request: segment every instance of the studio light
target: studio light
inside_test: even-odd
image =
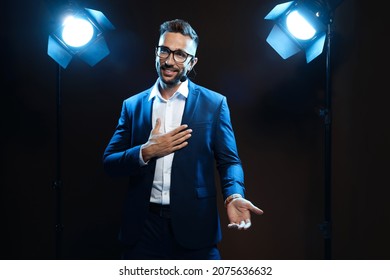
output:
[[[107,56],[110,52],[103,35],[105,31],[114,29],[114,27],[102,12],[87,8],[70,9],[65,12],[63,23],[53,33],[49,35],[48,44],[48,55],[51,57],[60,65],[65,69],[69,64],[74,56],[77,56],[91,66],[93,66]]]
[[[56,259],[62,259],[62,241],[64,225],[63,226],[62,191],[63,187],[62,176],[62,105],[61,76],[62,70],[68,66],[74,56],[76,56],[91,66],[95,66],[100,61],[111,53],[103,36],[104,31],[116,29],[102,12],[87,8],[80,8],[77,4],[72,1],[56,0],[47,0],[46,3],[49,9],[53,14],[56,22],[61,22],[57,19],[62,18],[62,21],[53,33],[49,35],[47,52],[49,56],[57,62],[57,80],[56,103],[57,122],[56,123],[57,132],[56,139],[56,177],[51,187],[55,190],[56,210],[56,219],[55,230],[56,234],[55,243],[55,255]]]
[[[330,19],[329,14],[330,9],[327,1],[303,1],[291,1],[277,5],[266,15],[265,19],[275,21],[275,24],[266,40],[283,59],[286,59],[301,51],[305,51],[307,64],[322,53],[326,37],[327,25]]]
[[[266,20],[274,20],[275,24],[266,40],[284,60],[303,50],[306,55],[306,63],[310,62],[321,54],[326,42],[325,71],[325,95],[323,108],[318,112],[324,122],[324,194],[324,220],[319,226],[321,232],[324,240],[324,259],[332,259],[332,189],[331,185],[332,177],[332,131],[331,126],[332,122],[331,65],[331,49],[333,14],[334,10],[343,0],[299,0],[283,3],[275,6],[265,17]]]

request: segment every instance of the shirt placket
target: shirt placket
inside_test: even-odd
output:
[[[169,162],[171,162],[173,158],[174,153],[172,153],[163,157],[163,169],[162,167],[163,172],[162,177],[163,175],[162,194],[162,200],[163,204],[165,204],[169,202],[169,195],[168,188],[170,185],[171,176],[170,175],[170,167],[171,169]],[[173,115],[172,108],[173,108],[171,99],[167,99],[165,106],[164,119],[164,130],[166,133],[170,131],[172,127]]]

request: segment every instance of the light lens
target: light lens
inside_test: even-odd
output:
[[[62,37],[65,43],[72,47],[79,47],[83,46],[89,42],[93,38],[94,30],[92,24],[87,20],[70,16],[70,17],[66,18],[64,22],[64,26],[62,34]]]
[[[302,40],[306,40],[310,39],[315,35],[316,31],[306,19],[300,15],[298,11],[293,11],[287,16],[286,21],[287,27],[289,31],[292,35],[298,39]]]

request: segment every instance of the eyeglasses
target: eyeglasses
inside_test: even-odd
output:
[[[159,57],[163,59],[167,59],[171,53],[173,54],[173,58],[175,62],[180,63],[182,63],[186,61],[189,56],[194,57],[193,55],[189,54],[182,50],[177,50],[173,51],[168,48],[164,46],[158,46],[156,49],[156,55]]]

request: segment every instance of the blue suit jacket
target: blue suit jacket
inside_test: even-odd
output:
[[[182,124],[187,124],[193,131],[188,145],[175,153],[172,165],[170,200],[173,231],[179,243],[188,248],[196,249],[218,243],[222,239],[216,196],[216,180],[214,172],[217,168],[219,175],[219,181],[224,199],[235,192],[244,196],[244,175],[240,159],[238,155],[235,138],[230,119],[230,115],[226,97],[189,81],[189,92],[182,119]],[[140,236],[145,219],[147,214],[155,168],[155,159],[150,161],[146,166],[140,166],[139,155],[141,145],[146,143],[152,129],[152,100],[148,101],[151,88],[126,99],[123,103],[121,114],[115,131],[104,153],[103,160],[104,167],[107,173],[113,176],[129,176],[129,184],[127,196],[125,200],[123,220],[120,235],[120,240],[128,244],[133,244]]]

